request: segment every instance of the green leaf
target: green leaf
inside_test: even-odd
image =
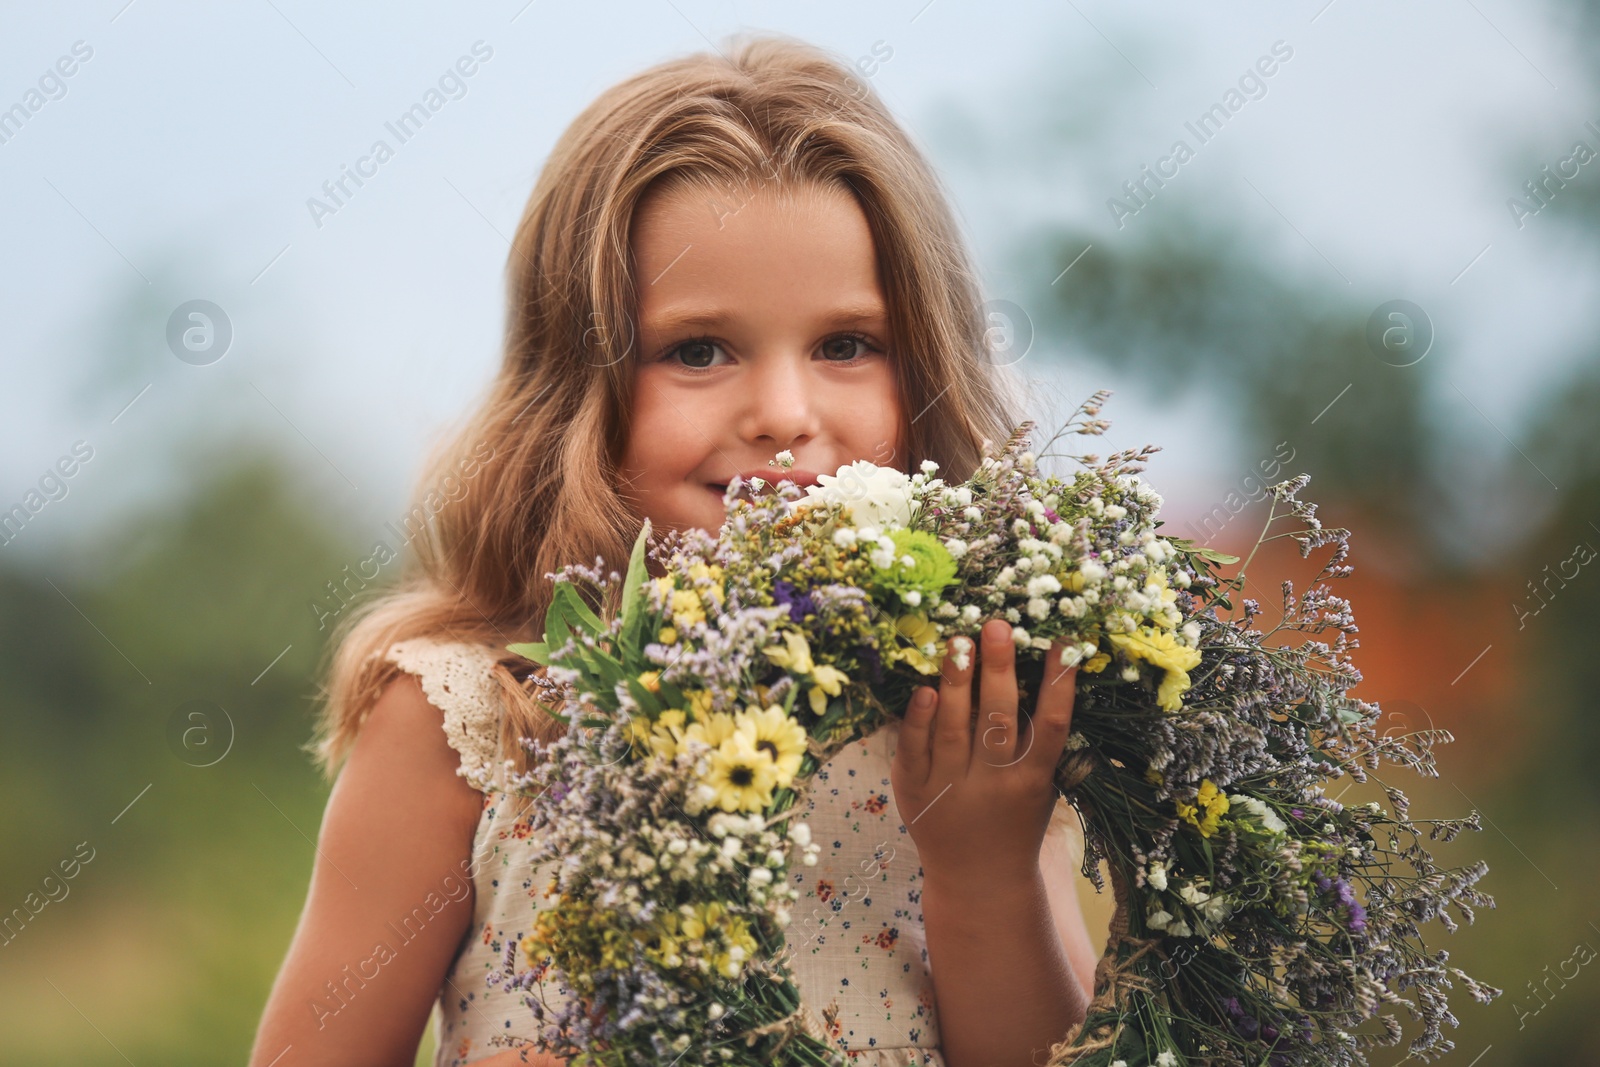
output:
[[[522,643],[503,646],[508,650],[543,666],[550,666],[548,658],[549,652],[548,646],[543,642],[536,643]]]
[[[638,703],[646,718],[653,721],[659,717],[663,707],[657,695],[651,692],[637,678],[629,677],[626,682],[629,692]]]
[[[644,585],[649,580],[646,562],[646,551],[651,525],[647,517],[633,548],[626,577],[620,611],[622,622],[619,638],[624,664],[636,664],[640,659],[651,617],[643,592]]]
[[[571,583],[561,582],[555,588],[550,609],[552,613],[559,611],[566,625],[575,628],[579,624],[592,635],[597,635],[605,629],[604,623],[588,606]]]
[[[582,652],[584,661],[587,668],[586,676],[593,684],[588,687],[594,689],[614,700],[615,685],[622,680],[626,673],[622,665],[613,657],[596,649],[584,648]]]
[[[646,575],[646,551],[648,539],[651,532],[651,521],[646,517],[632,550],[626,575],[624,579],[624,589],[621,604],[621,615],[626,621],[643,596],[641,588]]]
[[[1335,713],[1340,722],[1347,725],[1357,724],[1364,720],[1365,716],[1351,705],[1342,704],[1336,708]]]
[[[1213,562],[1224,564],[1232,564],[1241,561],[1239,557],[1220,552],[1211,548],[1198,545],[1191,540],[1179,539],[1169,539],[1174,546],[1187,553],[1199,556]]]
[[[564,581],[556,584],[552,599],[546,613],[544,640],[548,655],[551,651],[562,648],[572,637],[571,630],[566,620],[566,614],[560,598],[560,591],[568,585]]]

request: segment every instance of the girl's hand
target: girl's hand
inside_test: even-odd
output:
[[[900,813],[919,851],[924,873],[932,881],[974,888],[994,878],[1029,879],[1037,875],[1041,847],[1057,797],[1053,776],[1071,728],[1077,669],[1063,670],[1058,663],[1064,643],[1057,641],[1046,654],[1044,679],[1031,722],[1019,725],[1018,690],[1010,624],[994,618],[982,626],[979,650],[965,637],[951,638],[938,692],[925,685],[914,690],[891,767],[891,783]],[[973,719],[971,687],[975,668],[982,670],[977,719]],[[957,668],[958,642],[966,642],[966,668]]]

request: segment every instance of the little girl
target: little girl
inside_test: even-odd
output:
[[[532,699],[531,666],[504,646],[539,639],[554,571],[566,563],[623,562],[645,516],[660,530],[720,527],[725,486],[737,475],[787,476],[802,484],[860,458],[910,471],[927,458],[961,480],[1013,425],[1013,400],[987,357],[975,276],[935,176],[874,95],[824,52],[783,38],[751,38],[730,52],[665,62],[606,91],[564,131],[533,190],[509,256],[509,326],[503,365],[481,409],[432,464],[425,486],[453,477],[461,488],[416,538],[415,571],[337,632],[317,753],[333,783],[306,905],[256,1038],[252,1067],[409,1065],[434,1011],[440,1065],[563,1062],[533,1049],[538,1021],[500,976],[533,923],[547,875],[528,864],[530,803],[505,791],[507,774],[527,768],[520,737],[553,738],[563,728]],[[1037,1063],[1084,1015],[1095,958],[1075,896],[1068,809],[1049,778],[1068,733],[1076,672],[1059,672],[1020,721],[1008,624],[990,620],[973,655],[948,656],[937,688],[921,687],[901,719],[837,752],[817,773],[802,807],[822,856],[793,875],[800,896],[787,937],[802,1003],[796,1024],[868,1067]],[[786,473],[772,463],[786,449],[795,461]],[[567,994],[547,981],[548,1004]]]

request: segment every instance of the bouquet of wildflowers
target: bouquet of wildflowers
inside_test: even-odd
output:
[[[1220,568],[1240,561],[1157,533],[1160,498],[1138,475],[1152,448],[1079,460],[1071,478],[1040,474],[1025,424],[965,482],[947,485],[931,462],[912,475],[857,462],[803,490],[786,481],[749,500],[730,484],[721,532],[675,531],[651,547],[647,523],[624,574],[575,565],[560,572],[542,644],[509,646],[546,667],[543,698],[570,727],[512,787],[536,795],[533,863],[553,866],[533,931],[509,946],[500,982],[527,993],[545,1049],[581,1064],[843,1064],[839,1050],[806,1026],[786,954],[791,865],[815,863],[816,847],[794,813],[811,775],[838,749],[900,715],[913,688],[938,674],[947,637],[975,634],[990,616],[1012,622],[1023,708],[1031,707],[1053,643],[1065,642],[1059,666],[1080,668],[1073,731],[1055,779],[1086,825],[1085,873],[1097,881],[1104,860],[1118,904],[1087,1020],[1053,1050],[1052,1062],[1102,1066],[1365,1064],[1364,1049],[1402,1040],[1401,1007],[1421,1024],[1410,1051],[1421,1060],[1444,1053],[1453,977],[1481,1001],[1498,995],[1425,949],[1420,928],[1435,917],[1449,929],[1492,901],[1473,887],[1487,868],[1439,869],[1423,843],[1477,827],[1477,819],[1412,821],[1403,792],[1385,786],[1389,805],[1343,806],[1323,794],[1325,782],[1348,775],[1363,782],[1383,761],[1431,774],[1435,732],[1398,738],[1377,735],[1378,707],[1346,694],[1360,678],[1347,656],[1355,629],[1347,604],[1319,584],[1299,597],[1284,583],[1282,621],[1264,633],[1252,624],[1262,612]],[[1317,581],[1347,573],[1348,531],[1322,528],[1299,477],[1275,486],[1263,538],[1294,536],[1303,554],[1335,546]],[[1103,432],[1099,392],[1056,434]],[[620,587],[620,609],[603,619],[590,607]],[[571,994],[552,1006],[541,991],[556,980]]]

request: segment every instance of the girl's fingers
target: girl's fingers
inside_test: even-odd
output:
[[[938,695],[932,687],[918,686],[912,693],[901,725],[894,760],[908,785],[921,786],[927,782],[931,768],[931,735]]]
[[[1070,733],[1074,707],[1078,668],[1063,668],[1059,662],[1065,644],[1057,640],[1046,654],[1040,690],[1032,718],[1027,758],[1047,774],[1052,774],[1061,756]]]
[[[1018,723],[1018,689],[1015,671],[1015,646],[1011,638],[1012,627],[1003,620],[991,619],[981,629],[981,679],[979,685],[979,730],[977,759],[990,766],[1006,766],[1014,760],[1017,749]]]
[[[975,650],[970,638],[959,635],[949,639],[947,655],[943,659],[936,713],[932,730],[930,780],[937,784],[965,778],[971,755],[971,682],[974,668]]]

